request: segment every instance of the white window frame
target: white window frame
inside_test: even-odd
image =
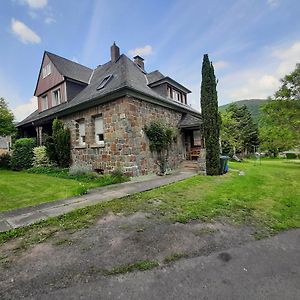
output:
[[[51,74],[51,65],[49,62],[44,68],[43,66],[42,73],[42,77],[43,79],[49,75]]]
[[[104,122],[102,114],[93,117],[94,121],[94,135],[95,143],[99,145],[104,145]]]
[[[52,106],[56,106],[60,104],[61,104],[61,93],[60,88],[57,89],[52,92]],[[57,100],[59,101],[56,101],[55,93],[56,94],[56,92],[58,96]]]
[[[47,94],[41,97],[41,110],[43,111],[47,109],[48,109],[48,99]]]

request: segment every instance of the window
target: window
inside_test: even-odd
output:
[[[77,138],[79,145],[83,145],[84,147],[85,143],[85,120],[83,119],[79,120],[78,120],[76,125],[77,125],[76,127],[77,131]]]
[[[104,144],[104,132],[103,119],[102,115],[100,115],[95,117],[94,118],[95,136],[95,143],[98,144]]]
[[[167,86],[167,94],[169,98],[172,98],[172,90],[170,86]]]
[[[53,91],[52,98],[52,106],[55,106],[60,104],[61,102],[61,98],[60,89],[56,89],[58,90]]]
[[[47,95],[45,95],[41,97],[41,109],[42,111],[48,109],[48,102]]]
[[[109,75],[105,77],[101,82],[97,88],[97,90],[99,90],[105,87],[108,82],[112,79],[113,75]]]
[[[173,90],[173,99],[177,101],[181,102],[181,93],[179,91]]]
[[[200,130],[194,130],[193,133],[193,146],[201,146],[201,134]]]
[[[50,63],[48,64],[44,67],[43,66],[42,73],[42,77],[44,78],[51,74],[51,67]]]

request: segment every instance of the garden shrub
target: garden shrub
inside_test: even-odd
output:
[[[97,173],[94,172],[91,166],[80,164],[76,165],[74,165],[69,168],[69,175],[74,176],[82,176],[87,175],[87,176],[92,178],[96,178],[98,177]]]
[[[10,163],[11,157],[9,153],[4,153],[0,155],[0,168],[9,169],[10,167]]]
[[[54,141],[52,136],[45,135],[44,138],[44,144],[46,148],[46,152],[49,159],[52,164],[57,164],[58,162],[58,158],[56,153]]]
[[[22,138],[17,140],[16,140],[13,146],[13,150],[11,160],[11,168],[14,170],[18,170],[27,169],[31,167],[33,162],[33,149],[36,145],[36,140],[32,138]]]
[[[176,134],[175,130],[167,125],[164,121],[160,120],[154,120],[144,127],[144,130],[149,140],[150,144],[150,152],[156,152],[157,156],[157,162],[159,166],[160,170],[160,175],[164,175],[167,168],[167,164],[169,156],[169,151],[173,142],[176,141]]]
[[[33,166],[49,166],[50,162],[48,156],[47,157],[46,147],[44,146],[38,146],[40,147],[35,147],[33,150],[34,155],[33,162]]]
[[[70,153],[71,149],[70,144],[70,133],[69,129],[64,127],[64,123],[60,120],[56,119],[53,122],[52,129],[53,133],[52,136],[55,148],[55,150],[57,157],[57,162],[59,166],[65,168],[65,167],[69,167],[71,160]]]

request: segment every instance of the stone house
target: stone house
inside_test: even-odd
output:
[[[154,154],[150,152],[149,143],[142,128],[152,120],[161,119],[177,130],[178,134],[170,152],[169,167],[174,169],[184,160],[197,158],[203,145],[200,129],[201,119],[200,113],[187,104],[187,96],[191,91],[170,77],[164,75],[157,70],[149,73],[145,71],[143,57],[135,56],[132,60],[125,55],[120,53],[119,47],[114,43],[111,47],[111,61],[92,69],[84,66],[49,52],[44,52],[41,66],[34,94],[37,98],[39,108],[17,125],[23,135],[29,137],[35,136],[41,145],[43,134],[51,134],[51,126],[54,118],[60,118],[71,131],[71,154],[73,164],[88,164],[94,169],[109,172],[117,168],[121,168],[130,175],[142,175],[157,171]]]

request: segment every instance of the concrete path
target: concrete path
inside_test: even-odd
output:
[[[62,215],[76,209],[97,204],[98,202],[107,201],[146,191],[165,185],[186,179],[195,175],[196,175],[194,171],[186,172],[183,171],[176,174],[162,177],[156,175],[137,178],[132,181],[100,188],[97,188],[89,191],[89,193],[83,196],[79,196],[52,202],[43,203],[39,205],[22,208],[0,213],[0,232],[2,232],[15,228],[26,226],[51,217]]]
[[[211,255],[182,260],[169,267],[158,268],[150,271],[138,272],[107,278],[84,284],[80,284],[63,289],[55,290],[49,293],[35,295],[32,299],[142,299],[146,300],[165,299],[220,299],[224,300],[241,299],[251,299],[293,300],[300,299],[300,229],[286,232],[265,240],[251,242],[246,245]]]

